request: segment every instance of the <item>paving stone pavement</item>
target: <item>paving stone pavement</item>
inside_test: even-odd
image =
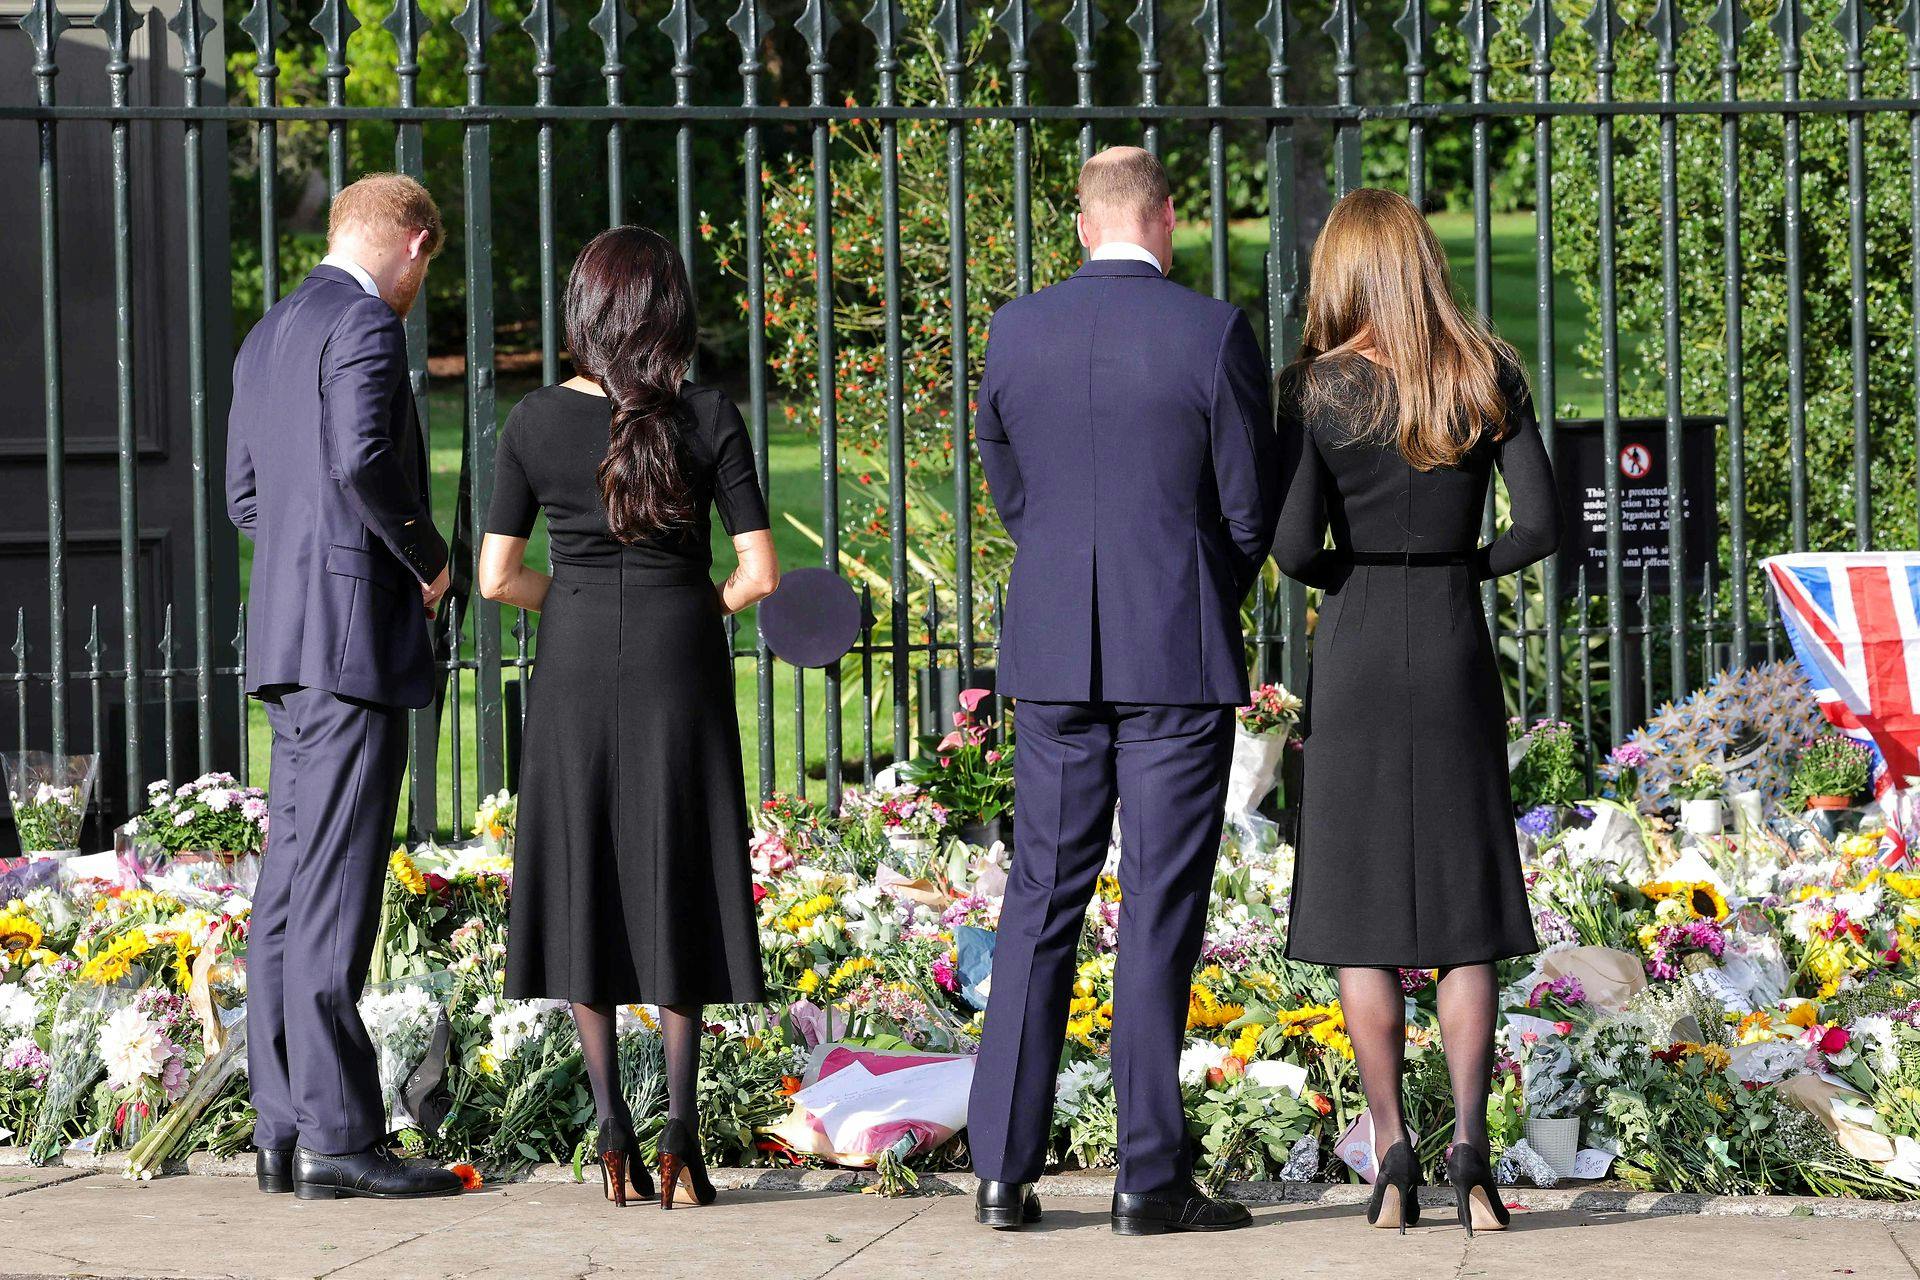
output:
[[[1467,1238],[1437,1200],[1407,1236],[1366,1228],[1360,1207],[1348,1204],[1262,1205],[1249,1229],[1221,1234],[1119,1239],[1108,1230],[1105,1200],[1082,1195],[1046,1198],[1044,1222],[1018,1233],[991,1232],[972,1223],[970,1199],[955,1195],[892,1199],[841,1191],[726,1190],[715,1206],[662,1212],[652,1204],[617,1211],[600,1199],[598,1187],[549,1182],[517,1183],[440,1201],[303,1203],[287,1196],[262,1196],[244,1179],[177,1176],[138,1185],[106,1173],[62,1169],[0,1169],[0,1280],[10,1276],[167,1277],[373,1277],[384,1280],[495,1276],[507,1280],[628,1276],[867,1280],[954,1277],[1351,1277],[1368,1280],[1457,1277],[1463,1280],[1812,1280],[1843,1275],[1868,1280],[1920,1280],[1920,1222],[1798,1216],[1642,1215],[1574,1210],[1521,1211],[1510,1232]]]

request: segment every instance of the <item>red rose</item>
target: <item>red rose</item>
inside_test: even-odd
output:
[[[1819,1042],[1819,1048],[1824,1054],[1832,1055],[1844,1052],[1850,1040],[1850,1035],[1845,1028],[1837,1025],[1828,1028],[1822,1035]]]

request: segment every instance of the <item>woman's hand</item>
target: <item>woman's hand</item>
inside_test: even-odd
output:
[[[735,569],[717,589],[722,609],[728,615],[735,614],[770,595],[777,588],[780,578],[780,570],[771,532],[763,529],[735,536],[732,540],[738,562]]]
[[[528,539],[489,533],[484,536],[479,559],[478,577],[480,593],[484,598],[528,610],[538,611],[542,608],[551,583],[550,576],[528,567],[524,562]]]

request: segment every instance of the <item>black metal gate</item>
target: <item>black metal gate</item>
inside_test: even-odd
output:
[[[1901,545],[1913,537],[1920,407],[1920,0],[1889,25],[1856,0],[1815,21],[1800,5],[1571,3],[1273,0],[1262,15],[1216,0],[1180,12],[1143,0],[1124,18],[1093,0],[975,12],[964,0],[879,0],[858,19],[821,0],[777,21],[760,0],[744,0],[715,32],[695,0],[648,6],[609,0],[585,20],[601,59],[593,66],[553,0],[472,0],[444,26],[402,0],[369,32],[344,0],[324,0],[297,35],[277,0],[224,18],[192,0],[88,6],[17,0],[0,10],[0,157],[38,219],[6,230],[37,249],[38,278],[9,278],[12,311],[38,300],[39,366],[8,373],[43,390],[37,445],[4,459],[7,502],[47,513],[33,601],[14,599],[13,691],[21,742],[104,751],[112,736],[123,768],[102,787],[102,814],[127,812],[152,770],[221,765],[250,773],[235,553],[213,499],[230,353],[227,200],[253,208],[261,304],[291,287],[276,151],[289,129],[324,126],[327,190],[369,167],[426,174],[430,146],[459,148],[459,193],[441,190],[465,271],[460,510],[444,512],[470,565],[498,431],[495,189],[532,165],[540,376],[562,377],[557,288],[572,248],[557,227],[583,205],[619,223],[656,196],[716,308],[713,219],[696,198],[715,153],[731,168],[740,257],[724,254],[743,330],[734,363],[766,482],[772,410],[803,400],[818,452],[819,560],[860,580],[874,620],[841,670],[784,677],[748,627],[736,633],[737,670],[754,691],[759,791],[806,789],[819,741],[818,796],[912,749],[913,709],[990,667],[999,583],[976,537],[990,518],[969,463],[971,378],[991,297],[1045,285],[1060,266],[1034,246],[1066,203],[1065,189],[1035,187],[1036,148],[1046,141],[1174,147],[1207,177],[1185,200],[1207,232],[1199,284],[1262,313],[1273,353],[1294,350],[1307,244],[1328,192],[1375,180],[1472,218],[1464,293],[1485,314],[1515,308],[1501,273],[1525,282],[1522,331],[1545,433],[1557,436],[1570,360],[1596,381],[1602,559],[1570,585],[1552,563],[1485,590],[1515,713],[1574,717],[1601,751],[1659,701],[1779,646],[1756,561],[1773,551]],[[446,699],[415,719],[412,827],[443,828],[509,777],[509,677],[529,666],[533,626],[464,591],[445,616]],[[100,568],[117,598],[75,652],[73,463],[109,438],[117,566]],[[850,343],[870,347],[883,481],[873,484],[872,565],[850,550],[841,411]],[[1648,412],[1662,452],[1665,556],[1629,569],[1622,423]],[[1292,681],[1303,658],[1310,601],[1270,572],[1249,606],[1261,674]],[[900,148],[913,130],[944,134],[944,279],[919,298],[924,191],[903,186]],[[846,275],[847,131],[862,131],[879,198],[875,279]],[[188,466],[177,475],[142,470],[150,378],[180,384]],[[188,528],[182,607],[149,585],[140,513],[174,509]],[[768,346],[778,315],[809,301],[806,382]],[[1685,503],[1717,517],[1713,548],[1695,588],[1664,565],[1687,563]],[[1712,493],[1689,493],[1682,473],[1688,418],[1710,417]],[[70,424],[62,389],[111,379],[114,426]],[[111,324],[83,362],[62,313],[111,290]],[[947,469],[915,490],[909,422],[938,421]],[[60,232],[91,181],[107,199],[103,241],[77,245]],[[1005,145],[992,193],[1011,221],[983,227],[970,161]],[[140,253],[178,255],[182,289],[143,306]],[[415,391],[428,422],[430,319],[419,307],[407,324]],[[1266,224],[1257,276],[1235,278],[1235,209]],[[769,164],[784,156],[812,210],[768,212]],[[1496,218],[1530,214],[1530,261],[1496,262]],[[324,58],[303,99],[282,91],[284,57],[317,41]],[[157,172],[181,216],[165,245],[146,235]],[[496,60],[524,57],[531,100],[496,101]],[[975,257],[1010,240],[1012,269],[980,302]],[[910,367],[909,311],[942,342],[937,368]],[[188,695],[190,726],[123,709]],[[769,262],[769,247],[796,216],[811,250]],[[76,138],[105,138],[92,174],[62,165]],[[871,289],[864,330],[845,324],[848,290]],[[391,154],[372,154],[353,129],[391,128]],[[1564,331],[1571,291],[1592,304],[1577,333]],[[424,72],[459,60],[450,100]],[[228,146],[250,146],[254,174],[228,163]],[[1063,85],[1073,101],[1034,101],[1036,87]],[[392,86],[384,101],[357,101],[361,83]],[[566,153],[584,130],[603,156]],[[640,146],[672,163],[635,171]],[[911,81],[913,59],[932,59],[932,81]],[[75,257],[98,253],[112,269],[84,272]],[[935,533],[914,525],[937,502]]]

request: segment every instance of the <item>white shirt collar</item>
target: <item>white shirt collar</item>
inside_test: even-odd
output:
[[[366,293],[377,298],[381,296],[377,285],[369,273],[355,261],[344,255],[329,253],[321,261],[320,265],[333,267],[350,275]]]
[[[1127,259],[1143,262],[1151,265],[1158,271],[1165,274],[1165,267],[1153,253],[1138,244],[1119,240],[1108,240],[1091,252],[1091,260]]]

